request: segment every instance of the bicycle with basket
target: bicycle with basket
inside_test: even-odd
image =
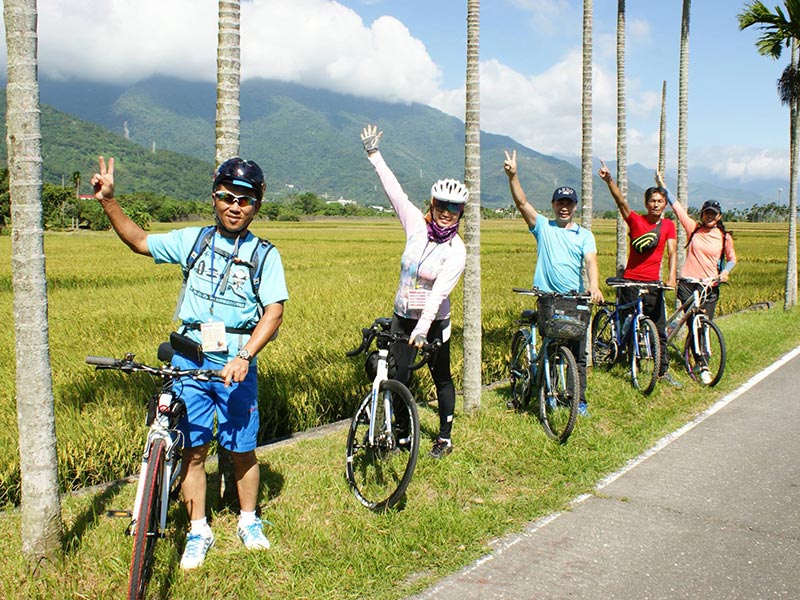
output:
[[[107,357],[89,356],[85,359],[88,364],[95,366],[97,370],[116,370],[130,374],[138,372],[148,373],[155,382],[161,380],[160,388],[149,399],[146,423],[148,430],[143,453],[135,500],[132,513],[124,513],[132,518],[125,533],[134,537],[127,595],[128,600],[144,598],[153,567],[156,540],[165,536],[167,515],[170,500],[176,497],[180,479],[184,438],[177,425],[186,413],[185,403],[180,396],[180,382],[185,378],[206,381],[221,378],[218,371],[206,369],[179,369],[168,364],[161,367],[153,367],[134,361],[134,354],[128,353],[121,359]],[[169,363],[172,353],[168,346],[162,344],[158,353],[159,360]]]
[[[377,318],[370,327],[362,329],[362,342],[356,349],[346,352],[347,356],[353,357],[363,353],[367,353],[366,370],[372,381],[371,389],[360,403],[351,421],[346,444],[346,477],[355,496],[366,507],[376,512],[383,512],[398,504],[403,498],[412,478],[419,452],[420,424],[416,403],[411,393],[403,383],[392,379],[394,364],[391,348],[396,343],[408,344],[409,337],[405,334],[391,331],[392,318]],[[414,371],[426,364],[441,345],[440,340],[422,345],[419,358],[409,368]],[[369,351],[374,340],[378,350]]]
[[[591,317],[591,308],[588,295],[574,293],[562,294],[547,292],[538,289],[513,288],[514,293],[537,297],[537,309],[525,309],[521,314],[512,340],[509,367],[512,399],[508,405],[512,408],[524,408],[528,406],[533,390],[537,389],[537,414],[547,436],[564,444],[573,431],[578,414],[580,397],[580,381],[576,359],[568,344],[585,336]],[[541,345],[537,339],[537,331],[541,338]]]

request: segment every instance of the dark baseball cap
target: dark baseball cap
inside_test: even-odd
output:
[[[716,212],[717,214],[721,214],[721,206],[719,202],[715,200],[707,200],[702,206],[701,210],[701,214],[706,211],[709,210]]]
[[[578,197],[576,191],[572,188],[568,186],[563,186],[556,189],[553,194],[552,198],[552,202],[562,199],[568,199],[577,204],[578,202]]]

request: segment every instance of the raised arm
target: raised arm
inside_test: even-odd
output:
[[[628,204],[616,183],[614,182],[610,172],[605,163],[601,161],[601,167],[598,173],[598,176],[605,181],[612,196],[623,218],[627,220],[631,212],[631,210]]]
[[[91,180],[95,193],[95,197],[100,203],[118,237],[136,253],[148,256],[151,256],[147,245],[147,233],[126,215],[114,197],[114,158],[110,157],[107,165],[103,156],[99,156],[99,172],[94,174]]]
[[[521,213],[529,228],[533,228],[536,224],[537,212],[533,206],[528,202],[518,177],[516,158],[516,150],[514,150],[510,156],[507,150],[505,153],[504,170],[509,180],[509,184],[512,198],[517,208]]]

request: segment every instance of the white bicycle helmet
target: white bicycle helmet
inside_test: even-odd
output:
[[[443,179],[434,183],[431,189],[431,195],[433,199],[452,203],[465,204],[468,200],[469,196],[469,192],[466,186],[458,180],[452,179]]]

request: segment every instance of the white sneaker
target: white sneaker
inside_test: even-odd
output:
[[[187,535],[185,548],[182,556],[180,565],[183,570],[190,570],[198,568],[203,564],[207,552],[213,545],[215,540],[213,534],[209,530],[209,536],[191,532]]]
[[[247,549],[254,550],[262,549],[265,550],[270,548],[270,543],[263,532],[262,520],[258,519],[246,526],[238,525],[238,535]]]
[[[712,383],[713,379],[710,373],[707,368],[703,368],[700,372],[700,378],[701,382],[705,385],[709,385]]]

